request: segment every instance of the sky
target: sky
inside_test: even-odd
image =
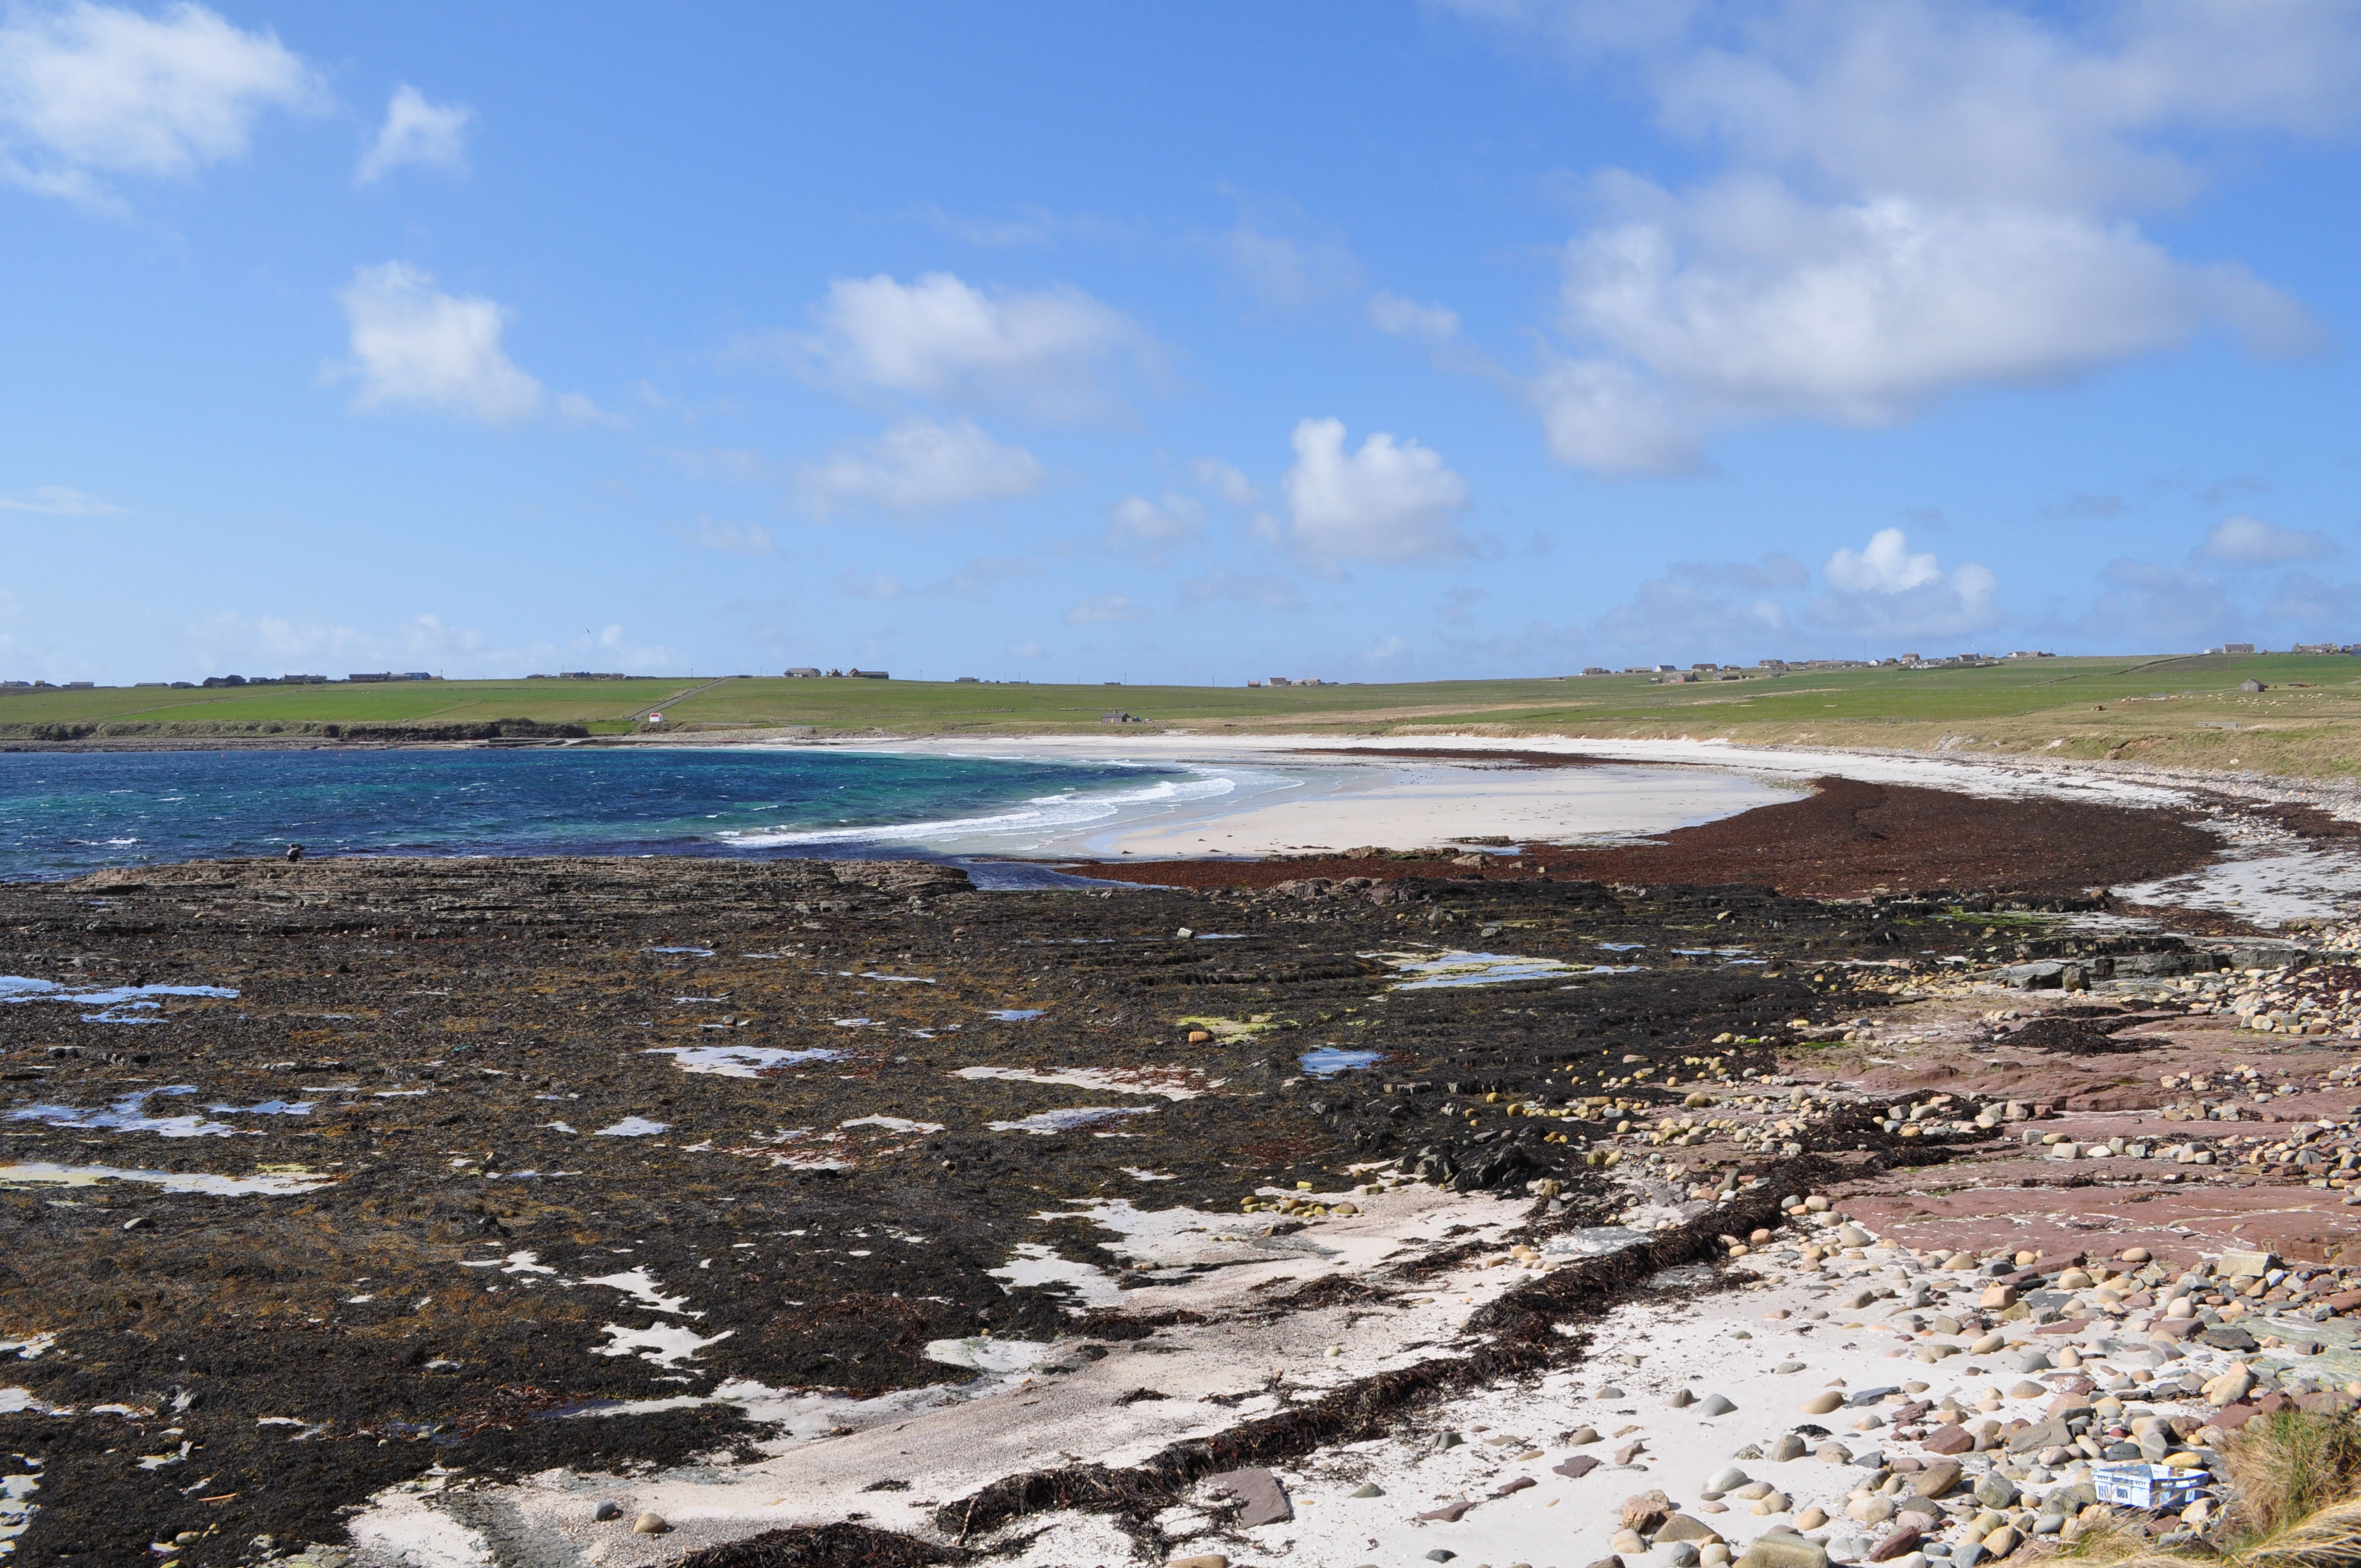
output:
[[[415,669],[472,678],[576,669],[708,675],[857,665],[910,677],[1235,684],[1275,674],[1354,681],[1544,675],[1599,665],[1995,652],[2146,652],[2360,640],[2361,0],[2168,0],[2049,7],[1864,0],[1230,5],[206,5],[0,1],[0,679],[128,681]]]

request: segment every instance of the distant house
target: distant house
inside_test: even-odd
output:
[[[1258,689],[1262,687],[1264,683],[1257,680],[1251,680],[1245,684],[1250,689]]]
[[[1585,668],[1581,673],[1585,675],[1606,675],[1614,673],[1606,667],[1593,666]]]
[[[851,677],[883,680],[890,679],[888,672],[882,670],[866,671],[856,668],[847,670],[847,674]]]
[[[954,684],[982,684],[979,677],[972,676],[955,677]]]
[[[788,667],[784,673],[786,678],[819,678],[822,673],[818,668],[805,666]]]
[[[1285,687],[1293,685],[1292,681],[1286,677],[1272,676],[1268,678],[1267,685],[1273,687]]]
[[[2222,647],[2221,652],[2225,654],[2254,654],[2257,651],[2256,645],[2251,642],[2225,642]]]
[[[1111,710],[1103,714],[1100,721],[1104,723],[1115,724],[1142,723],[1144,719],[1122,710]]]
[[[2248,678],[2241,683],[2239,689],[2246,693],[2261,693],[2268,688],[2257,679]]]

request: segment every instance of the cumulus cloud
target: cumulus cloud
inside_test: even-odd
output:
[[[2294,301],[2233,264],[2182,258],[2139,231],[2134,214],[2183,199],[2200,183],[2174,139],[2193,129],[2315,133],[2348,120],[2361,71],[2361,15],[2343,6],[2285,0],[2262,14],[2234,5],[2124,5],[2103,26],[2048,20],[1999,5],[1911,0],[1794,0],[1758,8],[1708,4],[1658,8],[1643,27],[1615,6],[1465,0],[1461,8],[1560,40],[1587,67],[1608,66],[1643,83],[1665,128],[1723,161],[1689,189],[1611,171],[1594,182],[1602,220],[1565,247],[1557,354],[1531,389],[1555,455],[1601,471],[1657,472],[1695,466],[1716,433],[1746,424],[1801,418],[1858,427],[1902,421],[1965,388],[2057,384],[2226,327],[2257,353],[2298,352],[2318,342],[2319,329]]]
[[[1468,503],[1468,488],[1434,450],[1383,433],[1369,435],[1356,452],[1347,452],[1345,423],[1333,419],[1303,419],[1292,433],[1296,461],[1280,481],[1288,510],[1283,533],[1287,543],[1307,561],[1332,573],[1346,563],[1411,564],[1453,558],[1467,553],[1457,524]]]
[[[21,496],[0,495],[0,510],[16,511],[69,517],[126,516],[126,509],[103,500],[70,487],[47,486],[38,488]]]
[[[1830,591],[1811,607],[1812,619],[1825,627],[1866,638],[1938,639],[1987,630],[2002,619],[1994,599],[1998,579],[1989,568],[1971,562],[1946,571],[1933,553],[1911,553],[1904,530],[1891,527],[1875,532],[1863,549],[1839,548],[1821,569]]]
[[[1156,501],[1137,495],[1125,497],[1109,508],[1110,522],[1104,539],[1111,547],[1136,552],[1159,561],[1168,550],[1192,542],[1204,529],[1205,509],[1202,503],[1188,496],[1168,492]]]
[[[986,291],[948,272],[930,272],[906,285],[888,275],[837,280],[813,312],[818,332],[790,339],[768,338],[764,345],[850,389],[896,394],[1057,421],[1106,417],[1123,407],[1120,384],[1127,373],[1152,373],[1159,357],[1152,338],[1129,317],[1076,288],[1060,287],[1029,292]]]
[[[698,548],[723,554],[766,554],[773,550],[773,542],[766,529],[757,524],[741,525],[716,521],[700,514],[694,524],[672,524],[670,530],[675,536]]]
[[[433,103],[415,88],[406,83],[395,87],[383,123],[370,146],[365,150],[356,171],[357,183],[370,184],[399,167],[419,167],[459,175],[467,172],[467,140],[476,113],[469,104]]]
[[[2057,384],[2182,342],[2209,323],[2224,323],[2265,352],[2300,345],[2308,327],[2300,306],[2235,266],[2183,264],[2126,224],[2082,214],[2019,207],[1957,206],[1901,195],[1831,203],[1802,198],[1775,178],[1743,174],[1681,197],[1641,181],[1617,182],[1628,221],[1582,236],[1566,249],[1560,323],[1567,338],[1598,350],[1554,365],[1535,388],[1554,452],[1564,459],[1610,471],[1660,472],[1695,464],[1701,443],[1730,426],[1799,417],[1853,427],[1893,424],[1967,386]]]
[[[355,376],[359,382],[353,406],[365,411],[398,405],[434,409],[506,424],[541,413],[545,397],[541,382],[511,362],[501,345],[508,313],[489,298],[440,293],[432,276],[399,261],[358,269],[351,284],[338,295],[349,325],[352,360],[331,374]]]
[[[1199,459],[1193,468],[1199,481],[1213,490],[1232,506],[1242,508],[1255,504],[1260,498],[1260,491],[1238,468],[1219,458],[1208,456]]]
[[[1439,305],[1423,305],[1384,291],[1372,295],[1367,308],[1372,323],[1389,334],[1411,338],[1434,346],[1445,344],[1458,336],[1461,320],[1455,312]]]
[[[154,15],[78,0],[62,5],[18,5],[0,16],[0,180],[95,206],[115,206],[108,177],[184,178],[201,167],[244,154],[256,121],[270,109],[310,110],[325,102],[326,93],[315,72],[268,30],[244,31],[203,5],[170,5]]]
[[[2284,529],[2250,515],[2236,515],[2224,520],[2209,530],[2201,554],[2208,559],[2235,565],[2264,565],[2320,559],[2333,553],[2334,546],[2323,534],[2312,531]]]
[[[872,443],[844,448],[819,464],[806,466],[797,476],[805,508],[817,517],[862,506],[915,515],[937,512],[964,503],[1010,499],[1037,491],[1047,477],[1041,465],[1027,451],[998,443],[974,423],[962,419],[947,424],[917,415],[900,422]]]
[[[1219,239],[1213,247],[1229,274],[1257,303],[1273,310],[1300,311],[1342,299],[1358,291],[1361,280],[1361,267],[1348,250],[1331,242],[1304,242],[1270,233],[1251,224],[1241,224]]]
[[[1105,592],[1088,596],[1064,612],[1063,620],[1070,625],[1085,625],[1135,622],[1149,619],[1153,612],[1119,593]]]
[[[1218,602],[1234,602],[1270,610],[1291,610],[1301,606],[1301,595],[1296,585],[1282,577],[1269,575],[1241,574],[1220,568],[1180,584],[1180,602],[1188,608]]]

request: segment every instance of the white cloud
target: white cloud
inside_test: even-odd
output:
[[[2139,231],[2131,214],[2187,197],[2199,182],[2174,141],[2189,129],[2320,131],[2349,119],[2361,71],[2361,12],[2307,0],[2123,6],[2103,23],[2051,22],[1997,5],[1910,0],[1798,0],[1756,8],[1706,5],[1656,8],[1645,27],[1610,6],[1474,1],[1462,8],[1551,35],[1653,93],[1662,125],[1726,162],[1684,192],[1610,172],[1595,185],[1606,218],[1566,247],[1560,329],[1570,345],[1532,388],[1555,455],[1605,471],[1660,472],[1697,464],[1702,444],[1731,427],[1802,418],[1856,427],[1893,423],[1970,387],[2053,385],[2175,345],[2219,325],[2267,355],[2312,347],[2320,331],[2296,302],[2235,265],[2184,260]]]
[[[1409,564],[1455,557],[1467,551],[1456,525],[1468,502],[1467,486],[1433,449],[1381,433],[1368,436],[1356,453],[1345,451],[1346,427],[1335,419],[1304,419],[1292,433],[1296,460],[1280,483],[1290,510],[1284,536],[1294,550],[1320,568],[1333,571],[1345,563]]]
[[[17,497],[0,495],[0,510],[18,511],[68,517],[125,516],[127,509],[109,503],[69,487],[48,486],[37,488],[25,495]]]
[[[356,172],[357,183],[370,184],[399,167],[420,167],[458,175],[467,172],[467,140],[476,110],[464,104],[436,104],[405,82],[395,88],[378,135],[360,160]]]
[[[1414,663],[1414,652],[1411,642],[1401,636],[1390,634],[1378,639],[1368,647],[1354,656],[1353,662],[1356,667],[1367,673],[1398,676],[1408,671]]]
[[[1106,624],[1140,621],[1149,619],[1153,612],[1119,593],[1105,592],[1088,596],[1065,611],[1063,619],[1070,625]]]
[[[1911,552],[1903,530],[1892,527],[1876,532],[1862,550],[1837,549],[1822,568],[1831,591],[1812,605],[1811,617],[1823,626],[1862,637],[1934,640],[1990,629],[2002,619],[1994,599],[1998,581],[1992,570],[1970,562],[1946,572],[1936,554]]]
[[[1260,499],[1260,491],[1241,470],[1219,458],[1208,456],[1199,459],[1193,467],[1197,478],[1232,506],[1243,508],[1253,504]]]
[[[246,151],[254,122],[269,109],[309,110],[326,100],[316,73],[268,30],[245,32],[201,5],[177,3],[150,16],[132,10],[79,0],[61,5],[15,5],[0,16],[0,177],[34,191],[102,206],[115,205],[104,177],[179,178]]]
[[[1362,276],[1359,263],[1344,247],[1329,242],[1302,242],[1269,233],[1249,224],[1241,224],[1217,241],[1214,247],[1227,271],[1260,305],[1278,310],[1302,310],[1346,297],[1358,290]]]
[[[509,359],[501,345],[507,313],[487,298],[436,292],[432,277],[400,261],[358,269],[351,285],[338,295],[349,324],[353,362],[333,373],[357,375],[355,408],[369,410],[398,404],[443,410],[500,423],[532,418],[543,410],[542,384]]]
[[[963,419],[946,425],[924,417],[909,417],[870,444],[843,449],[821,463],[804,466],[797,478],[805,507],[816,516],[867,505],[911,514],[933,512],[967,502],[1003,499],[1028,494],[1039,488],[1046,477],[1042,466],[1027,451],[997,443],[978,426]]]
[[[684,541],[701,549],[727,554],[766,554],[773,550],[773,542],[766,529],[757,524],[741,525],[716,521],[700,514],[694,525],[670,524],[670,532]]]
[[[628,422],[620,415],[601,408],[590,398],[579,392],[564,391],[555,394],[554,404],[557,416],[570,422],[595,425],[616,430],[629,429]]]
[[[1202,503],[1190,497],[1169,492],[1157,500],[1136,495],[1124,497],[1109,509],[1110,523],[1105,535],[1106,543],[1113,547],[1138,552],[1153,560],[1160,560],[1166,550],[1192,542],[1204,529],[1205,509]]]
[[[1824,576],[1840,592],[1899,594],[1916,588],[1943,576],[1938,558],[1931,554],[1909,554],[1905,533],[1897,527],[1879,531],[1861,552],[1839,547],[1823,567]]]
[[[1031,640],[1024,640],[1009,645],[1008,652],[1011,655],[1022,659],[1038,659],[1045,655],[1046,650],[1040,642]]]
[[[1393,335],[1411,337],[1434,347],[1454,341],[1460,330],[1460,318],[1456,313],[1440,305],[1423,305],[1384,291],[1371,296],[1367,307],[1370,321],[1380,330]]]
[[[2332,553],[2334,548],[2327,537],[2316,532],[2283,529],[2252,516],[2239,515],[2226,519],[2208,531],[2202,554],[2212,560],[2243,565],[2272,565],[2319,559]]]
[[[904,597],[907,591],[906,585],[898,578],[889,574],[880,573],[864,574],[847,572],[839,577],[839,589],[845,597],[873,601],[894,600]]]
[[[1219,601],[1232,601],[1271,610],[1291,610],[1301,605],[1301,595],[1295,584],[1276,576],[1235,573],[1225,569],[1218,569],[1185,582],[1180,587],[1182,605],[1194,606]]]
[[[931,272],[906,285],[887,275],[837,280],[813,313],[820,331],[788,342],[770,341],[847,387],[1018,412],[1045,421],[1104,417],[1121,410],[1116,383],[1125,368],[1153,372],[1158,356],[1152,339],[1130,318],[1076,288],[1061,287],[1030,292],[986,292],[947,272]]]
[[[1567,249],[1561,323],[1569,338],[1607,352],[1558,367],[1542,391],[1558,455],[1600,468],[1656,471],[1686,460],[1695,442],[1732,424],[1801,417],[1856,427],[1895,423],[1964,386],[2057,384],[2183,342],[2209,323],[2229,323],[2257,346],[2272,351],[2301,341],[2301,310],[2239,268],[2185,266],[2123,222],[2022,207],[1960,207],[1901,197],[1839,203],[1807,202],[1773,179],[1742,175],[1680,198],[1642,181],[1616,181],[1629,221],[1584,236]]]

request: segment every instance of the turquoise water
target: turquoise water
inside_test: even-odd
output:
[[[631,854],[841,858],[874,852],[929,856],[1023,839],[1111,817],[1131,805],[1190,798],[1228,787],[1181,770],[1087,762],[1063,762],[803,751],[618,749],[86,753],[0,753],[0,880],[61,878],[104,868],[210,858],[272,856],[301,843],[308,855]]]

